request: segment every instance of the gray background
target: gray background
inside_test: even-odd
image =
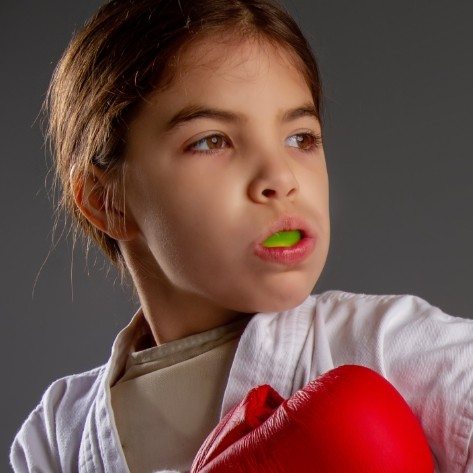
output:
[[[331,289],[378,294],[408,293],[420,296],[450,314],[468,318],[473,317],[472,279],[473,271],[472,170],[473,48],[473,2],[417,1],[316,1],[290,0],[286,3],[310,41],[319,60],[326,93],[325,150],[330,179],[332,238],[328,262],[314,292]],[[59,377],[87,370],[107,362],[113,340],[137,308],[112,275],[107,276],[100,253],[92,249],[87,266],[80,246],[73,249],[60,224],[52,247],[53,205],[47,176],[50,160],[45,149],[37,116],[54,67],[71,36],[98,6],[100,1],[2,0],[0,7],[2,26],[0,30],[1,150],[1,291],[0,303],[3,367],[1,450],[0,470],[8,472],[8,450],[15,433],[50,383]]]

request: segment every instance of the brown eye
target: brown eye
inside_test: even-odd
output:
[[[205,138],[204,140],[205,140],[211,149],[220,148],[220,145],[223,140],[223,137],[220,135],[213,135],[213,136]]]
[[[226,141],[224,136],[219,134],[215,134],[213,135],[209,135],[191,144],[188,149],[193,153],[197,153],[210,154],[226,148],[222,148],[221,144]],[[204,149],[202,150],[196,149],[200,144],[204,144],[209,149]]]
[[[301,134],[300,136],[299,134],[297,139],[299,143],[303,144],[303,149],[307,149],[307,148],[312,146],[314,141],[313,137],[307,134]]]
[[[320,146],[322,142],[321,135],[317,135],[310,132],[304,133],[296,134],[290,137],[291,138],[295,137],[298,146],[301,151],[305,152],[309,152],[313,151]]]

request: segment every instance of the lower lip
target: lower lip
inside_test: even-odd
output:
[[[303,237],[298,243],[291,247],[276,247],[268,248],[258,244],[255,249],[255,254],[265,261],[273,262],[287,265],[291,265],[299,263],[308,257],[313,251],[315,247],[315,238],[307,237]]]

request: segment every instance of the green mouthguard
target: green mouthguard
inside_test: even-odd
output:
[[[277,232],[269,237],[263,242],[263,246],[268,247],[289,247],[293,245],[298,242],[301,238],[301,233],[298,229],[293,231],[285,231]]]

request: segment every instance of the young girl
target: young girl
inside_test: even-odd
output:
[[[269,384],[286,399],[321,374],[345,364],[361,365],[377,371],[401,393],[422,425],[439,473],[473,471],[472,435],[473,421],[473,371],[468,366],[473,357],[473,321],[449,315],[414,295],[365,295],[334,290],[311,295],[327,259],[330,237],[328,177],[322,141],[322,92],[317,65],[308,43],[286,9],[271,0],[113,0],[105,4],[73,38],[54,72],[47,99],[50,115],[49,135],[56,160],[56,173],[63,191],[62,206],[73,218],[76,230],[95,241],[118,269],[124,282],[129,277],[142,305],[115,339],[108,363],[83,373],[67,376],[52,383],[18,431],[9,458],[15,472],[38,471],[121,472],[188,471],[200,446],[214,427],[255,386]]]

